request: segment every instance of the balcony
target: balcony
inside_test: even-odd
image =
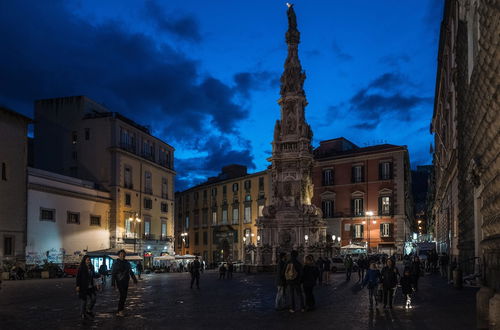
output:
[[[127,151],[132,153],[136,153],[136,146],[135,144],[127,143],[122,142],[121,144],[120,142],[120,148]]]
[[[160,237],[160,241],[173,242],[173,238],[172,236],[162,235]]]
[[[155,235],[150,233],[146,234],[143,234],[143,239],[146,240],[155,240]]]

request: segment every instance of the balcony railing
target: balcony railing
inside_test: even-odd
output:
[[[148,234],[143,234],[143,239],[146,240],[155,240],[155,235],[150,233]]]

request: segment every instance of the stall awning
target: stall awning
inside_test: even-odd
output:
[[[163,255],[165,256],[155,257],[154,256],[154,260],[161,261],[166,261],[175,260],[175,257],[173,256],[167,255]]]
[[[175,259],[192,259],[196,258],[196,256],[187,254],[185,255],[175,255]]]
[[[127,255],[125,259],[128,260],[136,261],[141,260],[142,262],[143,258],[140,256],[133,256]],[[110,255],[108,256],[114,260],[118,259],[118,256],[114,255]]]
[[[361,246],[353,244],[348,244],[350,245],[342,246],[341,249],[367,249],[363,246]]]

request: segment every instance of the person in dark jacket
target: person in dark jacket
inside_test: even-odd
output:
[[[324,279],[324,283],[327,285],[329,285],[330,279],[331,266],[331,262],[329,258],[327,257],[325,257],[324,260],[324,272],[323,272],[325,277]]]
[[[282,310],[286,308],[286,287],[285,270],[287,263],[287,258],[286,253],[282,252],[279,255],[279,261],[277,267],[276,283],[277,287],[277,292],[275,300],[275,309],[278,311]]]
[[[94,315],[92,311],[96,301],[96,286],[93,280],[99,276],[95,274],[94,268],[88,255],[85,255],[82,259],[77,273],[76,280],[76,290],[81,300],[81,315],[82,319],[86,319],[88,317],[93,317]]]
[[[357,262],[358,268],[358,282],[364,281],[363,280],[365,276],[365,271],[367,270],[368,266],[367,259],[362,255],[361,255]]]
[[[415,291],[415,292],[418,291],[418,282],[421,275],[421,265],[420,260],[418,256],[414,256],[413,263],[412,261],[410,272],[411,272],[412,284]]]
[[[324,261],[322,257],[318,257],[317,262],[316,260],[316,265],[318,268],[320,274],[318,279],[319,285],[322,285],[323,281],[324,263]]]
[[[291,306],[289,310],[290,313],[294,313],[296,305],[295,303],[296,297],[299,299],[299,304],[301,311],[304,311],[304,301],[302,293],[301,282],[303,269],[302,265],[298,260],[298,252],[294,250],[290,253],[291,259],[287,264],[285,271],[286,284],[289,289],[289,293],[291,298]]]
[[[348,255],[345,257],[344,264],[346,271],[346,281],[348,281],[350,280],[353,267],[353,263],[352,258]]]
[[[373,300],[375,300],[375,306],[376,304],[377,306],[378,302],[375,294],[381,277],[380,271],[378,270],[375,262],[370,263],[370,267],[367,271],[364,279],[362,283],[362,287],[367,286],[369,291],[369,297],[370,309],[373,309]],[[375,295],[375,299],[374,298]]]
[[[224,263],[223,262],[219,268],[219,279],[225,279],[226,271],[227,269]]]
[[[138,261],[137,265],[136,266],[137,273],[138,275],[138,279],[141,279],[141,275],[143,271],[143,266],[141,262],[142,261]]]
[[[234,266],[232,262],[230,261],[228,262],[227,271],[227,279],[231,279],[233,278]]]
[[[394,265],[393,260],[389,258],[387,261],[387,266],[384,267],[381,272],[383,288],[383,294],[384,308],[386,308],[389,302],[389,308],[392,309],[392,304],[393,300],[394,290],[398,283],[398,279],[399,275],[398,269]]]
[[[315,264],[314,259],[312,255],[307,255],[305,259],[302,275],[302,284],[304,292],[305,298],[305,302],[306,310],[310,311],[315,308],[315,301],[313,291],[313,289],[319,276],[319,272],[318,268]]]
[[[98,272],[101,277],[101,283],[104,287],[106,284],[106,279],[108,274],[108,270],[105,259],[99,268],[98,271]]]
[[[411,303],[411,295],[413,291],[412,284],[412,278],[411,273],[409,268],[405,268],[403,275],[403,276],[400,281],[401,289],[402,287],[402,292],[405,298],[406,304],[405,303],[405,308],[412,308]]]
[[[200,275],[201,267],[201,263],[198,256],[196,256],[194,261],[190,264],[191,282],[190,287],[192,290],[194,282],[196,281],[197,290],[198,289],[200,289],[199,284]]]
[[[125,250],[120,250],[118,253],[118,259],[113,263],[112,270],[112,286],[119,290],[120,296],[118,305],[118,309],[117,316],[124,316],[124,307],[127,296],[129,283],[131,277],[136,285],[137,284],[137,280],[132,270],[130,263],[126,260],[125,261],[126,254]]]

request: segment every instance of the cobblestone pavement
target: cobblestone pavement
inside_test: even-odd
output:
[[[98,294],[94,321],[80,321],[78,312],[79,302],[74,289],[74,279],[29,280],[23,281],[5,281],[0,292],[0,329],[61,329],[82,328],[119,329],[159,329],[163,328],[178,329],[304,329],[475,329],[475,289],[454,290],[435,274],[421,278],[420,290],[413,299],[414,309],[404,310],[400,288],[397,292],[393,310],[385,310],[380,307],[371,313],[368,308],[367,289],[360,290],[357,280],[357,274],[353,274],[353,280],[345,283],[343,274],[335,274],[332,278],[332,285],[315,287],[317,310],[310,312],[290,314],[286,311],[274,312],[274,276],[270,274],[259,274],[255,275],[235,274],[233,279],[219,280],[215,273],[208,272],[201,276],[201,290],[189,289],[189,273],[145,275],[137,286],[130,286],[126,317],[115,317],[118,293],[108,287]]]

